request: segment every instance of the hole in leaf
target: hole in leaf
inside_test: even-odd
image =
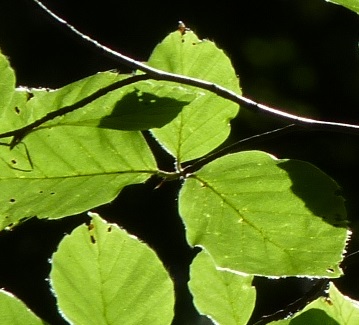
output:
[[[12,159],[11,162],[12,164],[16,164],[18,162],[14,159]]]
[[[11,231],[15,224],[16,223],[11,222],[11,223],[7,225],[4,229],[7,231]]]
[[[112,231],[112,227],[110,225],[107,230],[107,232],[111,232]]]
[[[324,300],[328,305],[332,306],[333,304],[332,300],[328,297],[325,297]]]
[[[8,201],[11,203],[13,203],[17,201],[13,198],[12,198]]]
[[[92,244],[95,244],[96,242],[96,240],[94,236],[92,235],[90,235],[90,239]]]
[[[20,114],[20,108],[16,106],[14,109],[17,114]]]
[[[31,91],[29,91],[28,89],[27,94],[27,101],[28,101],[35,96],[34,95]]]

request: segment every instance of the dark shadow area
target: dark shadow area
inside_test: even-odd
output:
[[[331,178],[314,166],[306,162],[295,160],[290,160],[276,164],[277,166],[286,171],[292,182],[291,191],[305,203],[306,207],[313,212],[316,216],[320,216],[323,220],[336,227],[342,227],[346,228],[348,225],[346,218],[346,213],[344,204],[344,200],[339,191],[339,187]]]
[[[159,128],[165,125],[174,119],[181,111],[184,106],[189,104],[189,101],[181,101],[168,97],[159,97],[153,94],[143,92],[136,90],[124,96],[115,106],[111,114],[102,118],[98,126],[98,127],[122,130],[147,130],[153,128]]]

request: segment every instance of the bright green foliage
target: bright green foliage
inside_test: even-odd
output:
[[[355,325],[359,324],[359,302],[355,301],[340,293],[338,289],[331,282],[328,297],[321,297],[311,303],[293,317],[289,319],[272,322],[269,324],[276,325],[316,325],[320,324],[331,325]]]
[[[58,306],[63,316],[74,324],[99,325],[136,324],[166,325],[170,324],[173,317],[174,296],[173,285],[171,280],[159,259],[149,247],[114,224],[108,224],[96,214],[91,214],[92,220],[89,226],[83,225],[77,228],[63,239],[52,259],[52,268],[50,276],[51,283],[58,301]]]
[[[11,223],[15,223],[20,219],[34,216],[56,218],[78,213],[113,200],[124,186],[145,181],[152,174],[156,173],[156,165],[153,157],[145,141],[140,133],[88,127],[69,128],[65,126],[54,129],[42,129],[27,136],[24,141],[26,147],[19,145],[13,151],[4,146],[0,146],[0,190],[2,194],[0,208],[0,223],[2,229]],[[25,156],[25,147],[28,151],[29,157]],[[20,169],[10,168],[12,166]]]
[[[125,186],[144,182],[154,175],[184,182],[179,197],[179,212],[184,222],[188,244],[204,248],[191,264],[191,278],[189,284],[197,310],[219,324],[246,324],[251,315],[255,302],[255,290],[252,286],[253,275],[278,276],[338,277],[342,274],[339,266],[348,236],[344,203],[337,184],[329,177],[309,163],[294,160],[278,159],[259,151],[241,152],[221,157],[195,170],[188,174],[181,164],[202,157],[215,149],[228,138],[231,120],[237,115],[239,108],[237,104],[202,89],[163,81],[143,80],[144,75],[122,75],[112,72],[99,73],[56,90],[15,88],[15,76],[6,58],[0,54],[0,134],[21,128],[52,114],[52,118],[17,138],[2,136],[0,149],[0,231],[33,216],[52,219],[80,213],[113,200]],[[77,228],[63,239],[52,260],[51,281],[61,314],[73,324],[164,324],[170,324],[173,317],[174,294],[172,281],[158,258],[150,248],[115,225],[107,223],[94,213],[90,224]],[[176,31],[165,38],[154,50],[148,64],[158,69],[212,82],[240,94],[239,81],[228,57],[210,41],[200,40],[192,31]],[[319,299],[291,320],[287,320],[282,324],[355,324],[359,322],[357,307],[332,286],[330,290],[330,300]],[[0,291],[0,324],[43,324],[18,299]],[[173,172],[160,171],[142,132],[149,129],[159,144],[175,158],[177,163]],[[358,12],[355,1],[340,1],[344,5]]]
[[[326,0],[327,2],[331,2],[336,4],[341,5],[359,14],[359,1],[357,0]]]
[[[48,324],[38,318],[35,314],[28,309],[24,303],[17,298],[12,295],[4,290],[0,289],[0,324],[3,325],[43,325]]]
[[[0,117],[1,121],[0,126],[0,133],[17,128],[23,125],[21,120],[17,117],[18,113],[16,112],[15,107],[23,106],[26,102],[27,97],[25,91],[19,91],[15,92],[15,75],[13,70],[10,66],[8,61],[4,55],[0,53],[0,103],[1,107],[0,112]]]
[[[105,96],[100,96],[80,109],[46,122],[25,137],[22,142],[11,150],[5,146],[0,146],[0,192],[4,194],[0,199],[0,229],[35,215],[40,218],[57,218],[79,213],[113,200],[124,186],[144,181],[157,172],[155,161],[143,137],[138,130],[160,127],[173,119],[185,105],[196,98],[196,94],[180,86],[170,87],[157,83],[148,81],[132,84],[110,92]],[[0,80],[4,80],[0,91],[4,94],[0,102],[2,118],[5,122],[1,124],[1,131],[6,132],[26,125],[64,107],[69,106],[114,83],[130,77],[109,72],[100,73],[68,85],[54,91],[43,89],[32,90],[21,88],[15,89],[15,76],[5,57],[0,56]],[[10,143],[11,139],[7,138],[3,142]],[[103,186],[107,186],[107,190],[103,191]]]
[[[251,274],[278,276],[287,276],[294,275],[336,277],[341,274],[339,267],[347,236],[345,224],[345,210],[343,200],[337,193],[338,187],[336,183],[315,167],[305,162],[289,160],[278,160],[263,152],[251,151],[224,156],[210,163],[187,179],[181,191],[179,201],[180,214],[184,220],[187,230],[187,239],[191,245],[204,247],[212,256],[217,266]]]
[[[151,130],[160,143],[180,162],[186,161],[201,157],[217,147],[228,137],[230,130],[229,121],[235,117],[239,109],[238,105],[206,91],[201,91],[202,95],[185,107],[177,117],[170,123],[159,129]],[[193,32],[189,31],[182,35],[178,30],[167,36],[154,50],[149,60],[149,65],[170,72],[197,78],[216,83],[240,94],[239,81],[228,57],[211,42],[207,40],[200,40]]]
[[[157,171],[156,163],[149,148],[142,135],[137,131],[132,132],[116,130],[107,125],[111,123],[112,110],[115,110],[121,96],[141,96],[134,108],[145,105],[142,97],[151,96],[133,88],[129,90],[117,90],[117,97],[112,93],[109,97],[99,99],[100,103],[92,103],[84,108],[49,122],[28,135],[22,142],[11,150],[5,146],[0,146],[0,191],[2,195],[0,199],[0,229],[32,216],[56,218],[79,213],[113,200],[124,186],[144,181]],[[10,121],[9,125],[22,126],[33,121],[58,108],[72,104],[90,94],[97,88],[116,81],[119,77],[111,72],[93,76],[52,92],[43,91],[33,91],[34,97],[27,101],[20,101],[24,106],[16,106],[18,114],[5,103],[1,110],[6,121]],[[164,97],[157,102],[169,102],[176,113],[188,101],[182,102],[169,97]],[[13,86],[6,85],[5,89],[13,91],[14,98],[25,98],[27,93],[23,89],[14,91]],[[11,69],[7,67],[0,72],[0,80],[12,80]],[[156,91],[162,95],[174,92],[164,87],[157,87]],[[134,128],[133,122],[123,121],[122,127]],[[149,106],[158,99],[157,95],[152,95]],[[182,96],[188,98],[192,96],[185,91]],[[5,66],[5,58],[1,56],[0,61]],[[143,88],[151,88],[151,84],[145,84]],[[14,129],[8,126],[5,132]],[[107,186],[106,192],[102,189]],[[118,118],[114,113],[114,119]]]
[[[196,256],[191,266],[189,287],[194,299],[194,303],[198,311],[204,315],[215,321],[216,324],[235,325],[239,325],[246,324],[250,317],[254,308],[256,295],[255,289],[251,284],[254,276],[245,275],[241,275],[217,269],[211,257],[204,250]]]

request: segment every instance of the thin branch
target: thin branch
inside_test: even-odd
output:
[[[280,320],[292,315],[301,310],[307,305],[311,302],[320,297],[326,295],[326,291],[328,288],[329,283],[329,279],[325,278],[321,279],[318,279],[311,289],[301,297],[299,299],[288,305],[283,309],[276,312],[270,315],[264,316],[258,321],[253,325],[262,325],[267,324],[274,321]]]
[[[0,134],[0,138],[14,137],[11,143],[10,142],[10,147],[13,147],[17,144],[30,132],[44,123],[53,119],[56,117],[69,113],[86,105],[87,105],[110,92],[139,81],[149,79],[147,75],[143,74],[144,75],[138,75],[132,76],[109,85],[96,91],[92,94],[73,104],[61,108],[55,111],[50,112],[41,118],[21,128],[13,130]]]
[[[117,61],[133,69],[142,71],[148,74],[152,79],[169,81],[197,87],[212,92],[221,97],[227,99],[253,111],[284,121],[290,124],[295,124],[299,126],[309,128],[312,130],[321,130],[345,133],[359,134],[359,125],[333,122],[317,120],[299,116],[282,111],[256,102],[248,98],[242,96],[226,88],[214,83],[199,79],[171,73],[154,68],[133,59],[115,51],[84,34],[63,19],[52,12],[38,0],[32,0],[37,4],[58,22],[86,41],[92,44],[97,48],[111,55]]]
[[[152,79],[160,81],[169,81],[192,86],[209,91],[223,98],[227,99],[253,111],[284,121],[291,124],[281,128],[241,140],[223,149],[196,162],[196,163],[187,167],[191,170],[195,169],[224,154],[224,152],[229,152],[240,145],[285,133],[291,132],[297,127],[303,127],[312,130],[320,130],[345,133],[359,134],[359,125],[333,122],[312,119],[295,115],[261,104],[238,94],[217,84],[203,80],[160,70],[149,66],[115,51],[84,34],[63,19],[52,12],[43,4],[38,0],[32,0],[37,4],[58,22],[89,43],[110,55],[118,62],[132,69],[141,71],[147,74],[133,77],[140,79]],[[45,122],[79,108],[104,95],[110,91],[107,87],[102,89],[81,101],[48,114],[44,117],[20,129],[0,134],[0,138],[15,136],[18,142],[25,135],[32,130]],[[308,293],[282,310],[261,319],[254,325],[266,324],[272,321],[280,319],[301,309],[307,304],[317,298],[323,295],[328,285],[329,279],[320,279]],[[118,88],[118,85],[114,84],[114,89]],[[130,82],[135,82],[133,78]]]
[[[286,126],[255,135],[247,138],[242,139],[217,151],[215,151],[200,159],[193,163],[194,164],[189,165],[182,170],[182,174],[192,173],[197,170],[203,166],[216,159],[234,151],[241,149],[245,146],[252,145],[256,143],[275,138],[298,130],[298,126],[295,124],[291,124]]]

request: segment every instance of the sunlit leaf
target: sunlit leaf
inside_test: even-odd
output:
[[[184,107],[180,114],[172,121],[161,128],[151,130],[160,143],[180,162],[197,158],[207,153],[217,147],[228,137],[230,130],[229,121],[235,117],[239,109],[238,105],[206,91],[201,90],[198,97],[188,105]],[[182,35],[178,30],[165,38],[154,50],[149,60],[151,66],[167,71],[214,82],[240,94],[239,82],[229,59],[213,42],[206,40],[200,40],[193,32],[189,31]]]
[[[325,1],[334,3],[345,7],[359,14],[359,1],[357,0],[325,0]]]
[[[25,89],[20,89],[15,90],[15,75],[13,70],[10,66],[8,61],[6,57],[0,52],[0,116],[1,120],[0,127],[0,132],[2,133],[19,127],[23,125],[21,118],[18,117],[21,113],[20,107],[24,106],[28,98],[28,95]]]
[[[179,209],[187,230],[187,240],[191,245],[204,247],[212,256],[217,266],[250,274],[274,276],[288,276],[292,275],[338,277],[341,273],[339,266],[347,238],[346,215],[343,199],[338,193],[338,185],[329,177],[309,163],[293,160],[279,160],[263,152],[251,151],[224,156],[210,163],[187,178],[180,193]]]
[[[215,321],[216,324],[236,325],[247,324],[254,308],[256,294],[255,289],[251,284],[254,276],[236,274],[217,269],[210,255],[203,251],[195,257],[191,265],[189,287],[193,297],[195,306],[200,313]]]
[[[57,298],[59,308],[64,317],[74,324],[96,325],[101,324],[119,324],[133,325],[137,324],[166,325],[170,324],[173,317],[174,297],[173,284],[168,274],[157,256],[149,247],[114,224],[107,223],[95,214],[91,214],[92,220],[89,226],[81,225],[63,239],[52,259],[52,268],[50,276],[51,283]]]
[[[157,172],[155,160],[146,142],[140,132],[127,130],[137,130],[161,125],[174,118],[184,106],[195,97],[192,93],[180,87],[170,88],[147,81],[123,87],[93,101],[75,111],[48,121],[26,135],[22,141],[13,147],[9,147],[12,138],[2,138],[0,149],[0,230],[31,217],[46,218],[57,218],[82,212],[99,205],[109,202],[115,198],[124,186],[142,182]],[[102,73],[89,77],[56,90],[15,88],[15,76],[5,57],[0,56],[0,95],[0,113],[5,122],[0,125],[4,132],[24,126],[64,107],[70,106],[92,94],[101,88],[130,77],[110,72]],[[132,116],[130,109],[134,112]]]
[[[27,307],[22,301],[8,292],[0,288],[0,324],[3,325],[43,325],[48,324],[39,318],[30,310]]]
[[[140,133],[88,127],[62,127],[43,129],[28,135],[23,144],[11,150],[7,147],[0,146],[0,190],[2,194],[0,198],[0,220],[1,228],[17,222],[21,219],[36,216],[40,218],[57,218],[82,212],[99,205],[109,202],[115,198],[124,186],[131,184],[143,182],[156,172],[156,164],[148,146]]]

